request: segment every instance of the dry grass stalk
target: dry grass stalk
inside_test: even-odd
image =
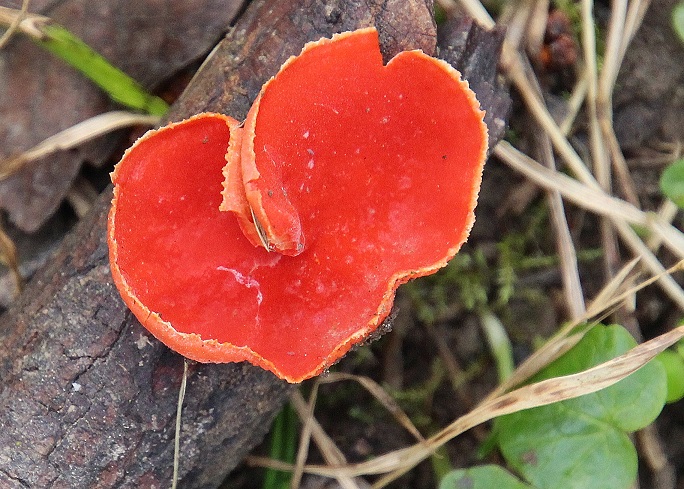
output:
[[[658,218],[665,222],[671,224],[679,211],[679,207],[667,198],[661,205],[657,213]],[[656,253],[662,244],[662,239],[658,236],[653,235],[648,238],[646,242],[649,249],[653,252]]]
[[[609,195],[599,189],[589,187],[566,175],[549,170],[515,148],[507,142],[503,141],[496,147],[495,152],[500,158],[518,171],[545,188],[551,188],[560,192],[566,198],[584,208],[603,216],[610,217],[621,236],[637,257],[641,257],[652,274],[660,277],[659,283],[663,289],[679,307],[684,308],[684,291],[669,275],[661,273],[666,269],[636,234],[627,223],[648,229],[652,234],[660,237],[668,248],[680,258],[684,258],[684,235],[670,224],[661,220],[655,215],[641,211],[627,202]]]
[[[373,380],[368,377],[342,373],[331,373],[320,379],[320,383],[328,383],[339,382],[345,380],[350,380],[358,383],[368,392],[395,418],[397,422],[409,432],[416,440],[420,442],[424,441],[424,437],[415,426],[393,397],[388,394],[383,387]]]
[[[594,173],[599,184],[604,191],[610,193],[612,186],[612,174],[607,150],[605,146],[601,124],[599,120],[598,83],[595,25],[593,15],[593,0],[583,0],[581,4],[582,26],[582,44],[585,60],[585,71],[587,75],[588,85],[587,97],[585,101],[589,124],[590,148]],[[610,277],[620,260],[617,239],[613,228],[608,219],[600,219],[600,230],[605,272],[606,276]]]
[[[656,424],[652,424],[636,433],[636,438],[638,443],[640,456],[648,466],[653,475],[653,489],[676,489],[676,470],[673,464],[668,460],[668,455],[664,450],[661,442],[658,436]]]
[[[559,128],[564,136],[567,137],[573,128],[574,122],[582,107],[587,94],[588,86],[586,72],[582,72],[579,76],[570,96],[566,102],[567,114],[561,122]]]
[[[306,466],[305,471],[312,473],[332,477],[338,477],[342,474],[351,477],[366,475],[388,474],[376,482],[372,487],[377,488],[383,487],[430,456],[443,444],[473,427],[497,417],[527,409],[546,405],[596,392],[615,384],[640,368],[661,351],[673,344],[684,336],[684,325],[634,348],[621,356],[580,373],[549,379],[522,387],[511,392],[497,396],[486,401],[473,410],[422,443],[386,454],[366,462],[337,467],[317,466]]]
[[[177,405],[176,419],[175,426],[174,449],[172,484],[171,489],[176,489],[178,481],[180,461],[180,442],[182,418],[182,408],[186,392],[188,373],[188,360],[184,359],[183,375],[182,376]]]
[[[299,446],[291,479],[291,487],[295,488],[299,486],[308,454],[312,428],[313,424],[316,422],[313,413],[315,403],[317,396],[319,383],[315,381],[308,402],[306,402],[299,391],[295,392],[291,397],[291,402],[299,416],[303,424],[299,440]]]
[[[551,222],[556,240],[556,246],[560,260],[560,267],[565,297],[565,302],[571,318],[581,317],[585,311],[584,297],[579,272],[576,251],[566,217],[564,204],[561,193],[557,190],[546,189]],[[545,133],[541,132],[537,137],[540,157],[545,167],[553,171],[557,169],[551,141]],[[535,83],[533,87],[541,98],[541,88]]]
[[[28,11],[30,0],[23,0],[21,9],[19,10],[17,15],[12,19],[7,28],[7,29],[0,38],[0,49],[2,49],[9,41],[15,33],[19,30],[21,22],[25,19]]]
[[[312,437],[327,463],[332,466],[341,466],[347,463],[343,454],[319,424],[313,414],[318,388],[320,381],[315,380],[308,404],[304,399],[299,391],[295,391],[290,399],[295,410],[303,423],[296,463],[291,469],[293,473],[290,486],[294,489],[299,487],[302,475],[305,469],[304,465],[308,454],[309,441]],[[341,473],[330,477],[335,478],[343,489],[361,489],[352,476]]]
[[[34,147],[19,154],[0,161],[0,181],[9,177],[28,164],[39,159],[59,151],[71,149],[95,138],[119,129],[135,125],[150,126],[157,125],[160,119],[158,116],[146,115],[123,111],[113,111],[95,116],[72,126],[44,140]]]
[[[28,13],[28,1],[24,0],[20,10],[6,7],[0,7],[0,26],[8,26],[8,32],[11,32],[8,37],[14,34],[17,30],[28,36],[37,40],[43,39],[44,35],[42,31],[42,26],[51,20],[47,17],[36,14]]]

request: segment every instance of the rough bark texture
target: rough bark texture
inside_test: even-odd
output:
[[[110,196],[107,191],[91,214],[69,237],[48,268],[36,276],[18,304],[3,317],[0,341],[0,488],[169,487],[171,478],[176,401],[184,361],[147,334],[122,303],[110,279],[104,228]],[[203,110],[224,112],[242,118],[262,84],[275,72],[286,58],[299,52],[305,42],[361,26],[376,25],[380,31],[384,55],[388,57],[403,49],[420,48],[432,53],[437,43],[428,0],[303,1],[298,2],[254,1],[228,36],[219,46],[168,117],[176,121]],[[192,365],[190,369],[182,429],[181,488],[214,488],[260,439],[291,388],[261,369],[244,364],[218,365]]]
[[[484,120],[488,128],[489,138],[489,147],[488,154],[491,154],[496,143],[502,139],[507,126],[506,122],[511,108],[511,100],[507,90],[498,79],[497,72],[498,63],[505,32],[498,28],[491,31],[487,31],[481,28],[470,18],[454,18],[441,25],[438,34],[439,57],[450,63],[453,67],[460,71],[464,79],[468,81],[471,89],[476,93],[481,106],[486,112]]]

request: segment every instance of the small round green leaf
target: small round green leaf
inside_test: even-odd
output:
[[[501,467],[494,465],[486,465],[465,469],[454,470],[445,475],[440,484],[439,489],[534,489],[532,486],[524,483]]]
[[[667,167],[662,173],[660,181],[660,185],[662,193],[676,204],[679,208],[684,208],[684,159],[679,159]],[[683,26],[684,28],[684,8],[681,7],[683,19],[682,17]]]
[[[662,364],[665,369],[667,381],[667,394],[666,403],[672,403],[684,398],[684,358],[676,352],[671,350],[665,350],[659,354],[656,358]]]
[[[504,416],[497,420],[498,439],[501,451],[508,463],[529,482],[540,489],[562,488],[567,489],[584,489],[598,487],[605,489],[625,489],[633,485],[637,472],[637,453],[627,434],[650,424],[657,416],[664,405],[667,388],[664,368],[657,362],[650,362],[635,373],[604,390],[577,398]],[[624,353],[637,344],[622,326],[607,326],[599,325],[590,330],[576,346],[537,375],[533,380],[537,381],[583,371]]]
[[[679,38],[684,43],[684,3],[678,3],[674,8],[672,12],[672,21],[673,27]]]

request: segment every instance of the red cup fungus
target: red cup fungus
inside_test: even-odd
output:
[[[292,57],[262,89],[242,127],[227,115],[204,113],[146,134],[128,150],[113,172],[114,194],[108,229],[112,275],[122,297],[142,324],[156,337],[183,356],[202,362],[250,361],[293,383],[319,374],[376,329],[389,314],[397,287],[410,279],[434,273],[452,258],[466,239],[471,228],[487,146],[487,134],[479,104],[459,73],[446,63],[416,51],[401,52],[384,66],[375,29],[366,28],[307,44],[299,56]]]

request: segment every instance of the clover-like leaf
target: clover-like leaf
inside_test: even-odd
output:
[[[497,420],[498,440],[501,451],[510,466],[516,470],[528,481],[540,489],[561,487],[565,489],[584,488],[620,489],[629,487],[635,481],[637,470],[637,453],[627,434],[651,423],[661,411],[665,401],[667,389],[665,371],[659,362],[650,362],[632,375],[604,390],[577,398],[504,416]],[[608,326],[599,325],[590,330],[576,346],[537,375],[535,381],[566,375],[585,370],[624,353],[637,344],[625,329],[618,325]]]
[[[663,366],[666,372],[667,384],[667,397],[666,402],[670,403],[678,401],[684,397],[684,359],[679,352],[671,350],[665,350],[655,357]]]
[[[662,193],[676,204],[679,208],[684,208],[684,159],[679,159],[667,167],[662,173],[660,181],[660,185]],[[680,9],[682,10],[684,17],[684,9]]]
[[[439,489],[489,489],[493,488],[502,489],[533,489],[533,486],[524,483],[501,467],[494,465],[485,465],[466,469],[461,469],[450,471],[440,482]]]

